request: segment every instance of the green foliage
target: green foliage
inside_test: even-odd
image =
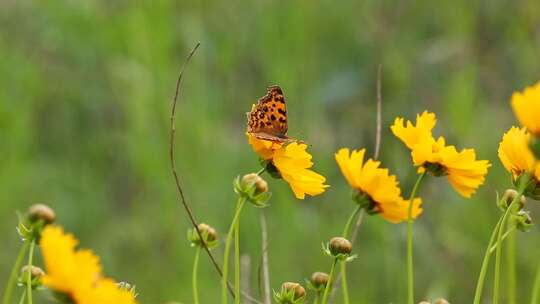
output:
[[[332,157],[340,146],[373,148],[375,137],[375,83],[378,64],[382,64],[383,125],[381,159],[399,178],[405,190],[415,182],[407,151],[387,130],[396,115],[410,117],[426,108],[437,113],[443,133],[459,147],[475,147],[480,159],[489,159],[493,164],[485,186],[470,200],[463,200],[440,179],[431,179],[423,186],[424,212],[415,225],[416,296],[423,298],[445,297],[453,303],[466,303],[472,298],[483,252],[499,213],[493,202],[495,190],[508,188],[511,180],[497,160],[496,149],[503,132],[515,122],[509,106],[510,93],[538,80],[540,4],[537,0],[509,1],[351,1],[225,1],[6,1],[0,2],[0,230],[3,234],[0,256],[0,286],[4,286],[20,243],[13,228],[18,224],[14,210],[23,211],[36,202],[45,202],[56,210],[59,221],[80,238],[83,247],[92,248],[102,257],[106,272],[117,279],[136,283],[141,303],[191,302],[190,272],[193,253],[182,232],[191,227],[177,199],[167,157],[169,109],[179,67],[196,40],[203,46],[188,68],[177,115],[177,161],[182,184],[198,220],[212,223],[223,236],[233,215],[235,196],[229,182],[237,174],[258,170],[258,160],[245,139],[245,113],[270,84],[281,84],[289,104],[289,135],[304,139],[313,153],[316,171],[326,176],[331,188],[322,196],[297,202],[285,182],[269,180],[273,196],[267,212],[269,224],[269,253],[272,287],[286,280],[300,281],[329,263],[320,253],[320,242],[340,232],[351,208],[348,189]],[[357,303],[402,303],[405,296],[405,225],[392,225],[377,217],[366,217],[355,250],[359,259],[348,266],[350,296]],[[535,227],[530,234],[517,234],[517,271],[523,279],[516,294],[529,295],[540,243]],[[254,283],[261,249],[257,209],[246,208],[242,222],[242,251],[252,257]],[[207,258],[202,257],[200,276],[202,303],[218,303],[220,283]],[[530,204],[531,216],[535,218],[539,207]]]

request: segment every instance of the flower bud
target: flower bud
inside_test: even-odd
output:
[[[56,217],[54,210],[52,209],[48,206],[44,204],[35,204],[30,207],[28,211],[28,215],[29,219],[32,223],[35,223],[41,220],[42,221],[46,224],[50,224],[54,222]]]
[[[327,273],[321,272],[316,272],[312,274],[310,281],[314,288],[318,290],[321,289],[325,288],[327,284],[329,279],[329,275]]]
[[[436,299],[433,303],[434,304],[450,304],[446,299],[442,298],[440,298]]]
[[[517,197],[518,193],[516,190],[512,189],[507,189],[504,193],[502,197],[499,202],[499,207],[503,209],[504,210],[506,210],[514,200]],[[519,205],[518,209],[520,210],[525,206],[526,200],[525,196],[522,195],[520,198],[518,203]]]
[[[302,303],[306,295],[305,289],[299,283],[293,282],[286,282],[282,284],[280,292],[274,295],[277,302],[281,304]]]
[[[347,255],[351,253],[352,249],[352,244],[346,239],[342,237],[335,237],[330,240],[329,245],[329,249],[332,255],[336,256],[341,254],[343,255]]]
[[[45,275],[44,271],[40,268],[35,266],[31,266],[29,269],[28,266],[23,266],[21,269],[20,273],[19,282],[21,285],[27,286],[28,282],[28,275],[30,272],[30,280],[31,280],[30,284],[33,290],[41,285],[41,278]]]
[[[196,230],[193,228],[188,230],[187,238],[191,242],[191,246],[202,246],[201,235],[204,240],[204,242],[208,248],[214,248],[218,244],[217,238],[217,234],[215,229],[209,225],[204,223],[199,223]],[[199,234],[200,231],[200,236]]]
[[[520,210],[517,214],[513,216],[515,224],[517,229],[523,232],[525,232],[529,231],[532,226],[534,225],[531,217],[529,213],[523,210]]]
[[[30,269],[30,274],[32,279],[39,279],[45,275],[45,272],[40,268],[36,266],[31,266]],[[21,278],[25,280],[26,280],[28,273],[28,266],[26,265],[21,268]]]
[[[426,301],[422,301],[417,304],[432,304],[430,302]]]
[[[201,223],[197,225],[199,232],[204,236],[202,237],[206,236],[206,241],[209,242],[215,241],[217,239],[217,235],[216,230],[212,227],[204,223]]]
[[[255,190],[254,194],[256,195],[262,193],[264,193],[268,191],[268,185],[266,181],[256,173],[251,173],[243,176],[241,180],[241,184],[245,187],[249,187],[253,184],[255,186]]]

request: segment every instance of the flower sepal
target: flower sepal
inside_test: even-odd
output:
[[[200,223],[198,226],[199,231],[201,234],[207,247],[210,249],[217,247],[218,243],[217,236],[215,229],[208,225],[204,223]],[[199,234],[195,228],[190,228],[192,229],[188,229],[187,237],[192,247],[202,246],[201,238],[200,238]]]
[[[519,231],[526,232],[530,231],[530,230],[534,225],[533,221],[530,215],[530,212],[522,210],[521,210],[515,214],[512,214],[511,220]]]
[[[524,189],[523,191],[523,195],[527,197],[531,198],[535,200],[540,200],[540,184],[536,179],[532,177],[530,173],[522,173],[516,178],[515,178],[513,182],[517,189]]]
[[[447,174],[447,170],[445,167],[438,163],[430,163],[428,162],[423,165],[423,168],[432,175],[436,177],[446,176],[448,173]]]
[[[31,266],[29,271],[27,266],[23,266],[21,270],[20,276],[18,282],[19,280],[19,285],[23,286],[27,286],[28,274],[30,271],[31,281],[30,285],[33,290],[40,288],[42,285],[41,278],[45,275],[44,271],[40,268],[35,266]]]
[[[324,253],[328,256],[332,257],[340,261],[345,262],[350,262],[357,258],[357,255],[351,255],[352,248],[352,244],[346,239],[341,237],[334,237],[328,242],[322,244],[322,248]]]
[[[261,177],[254,173],[248,174],[241,178],[239,176],[235,178],[233,182],[234,190],[237,194],[243,197],[255,206],[255,207],[262,208],[269,206],[267,203],[271,197],[271,192],[269,192],[267,184]]]
[[[306,296],[305,289],[298,283],[288,282],[283,283],[279,292],[273,291],[274,300],[280,304],[303,304],[305,300]]]

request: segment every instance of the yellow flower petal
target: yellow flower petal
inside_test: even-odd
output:
[[[498,151],[498,155],[503,165],[513,176],[515,178],[522,173],[532,173],[536,176],[537,180],[540,180],[540,164],[535,159],[529,147],[530,135],[525,128],[510,127],[512,128],[504,134],[502,140],[499,145]]]
[[[403,200],[397,179],[394,175],[390,175],[388,169],[380,168],[380,162],[369,159],[364,163],[365,149],[351,152],[348,148],[342,148],[335,154],[335,158],[342,173],[352,188],[369,196],[369,199],[376,205],[375,210],[379,211],[382,217],[391,222],[396,223],[408,219],[408,203]],[[413,205],[413,218],[416,218],[421,212],[420,204],[421,202],[418,198]]]
[[[446,175],[450,183],[457,192],[463,196],[468,198],[483,184],[487,173],[487,169],[491,166],[488,161],[480,160],[476,160],[476,156],[474,150],[468,149],[458,152],[454,146],[446,145],[445,139],[441,136],[436,141],[431,133],[436,123],[436,118],[433,113],[425,112],[417,116],[416,125],[413,125],[411,121],[407,121],[406,127],[402,118],[396,118],[394,124],[391,128],[394,135],[400,139],[410,149],[414,165],[419,167],[417,173],[423,173],[429,170],[437,176]]]
[[[415,145],[421,142],[429,142],[432,137],[432,130],[436,123],[436,118],[435,114],[425,111],[421,115],[417,115],[416,120],[416,126],[411,121],[407,121],[405,126],[404,118],[396,118],[393,125],[391,127],[393,134],[401,140],[409,149],[413,149]]]
[[[324,184],[326,180],[325,177],[309,169],[313,164],[311,160],[312,156],[306,151],[308,145],[304,144],[292,143],[274,151],[272,162],[279,171],[285,181],[289,184],[295,195],[299,199],[304,199],[306,194],[313,196],[323,193],[328,186]]]
[[[98,257],[91,250],[75,250],[78,242],[73,235],[64,233],[61,227],[48,225],[44,228],[40,242],[40,247],[46,268],[46,274],[43,278],[42,281],[45,286],[56,292],[65,294],[77,304],[94,304],[98,303],[111,304],[135,304],[135,295],[131,292],[120,289],[115,281],[103,277],[102,270]]]
[[[536,84],[530,87],[525,88],[524,92],[514,92],[511,99],[511,104],[515,114],[521,125],[527,128],[528,131],[536,136],[540,136],[540,82],[537,82]]]

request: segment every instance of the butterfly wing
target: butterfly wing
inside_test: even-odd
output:
[[[288,126],[287,121],[287,113],[285,99],[282,90],[278,85],[267,88],[267,94],[259,99],[257,104],[252,106],[251,110],[248,114],[248,132],[260,139],[276,141],[288,141],[289,139],[287,135]]]

